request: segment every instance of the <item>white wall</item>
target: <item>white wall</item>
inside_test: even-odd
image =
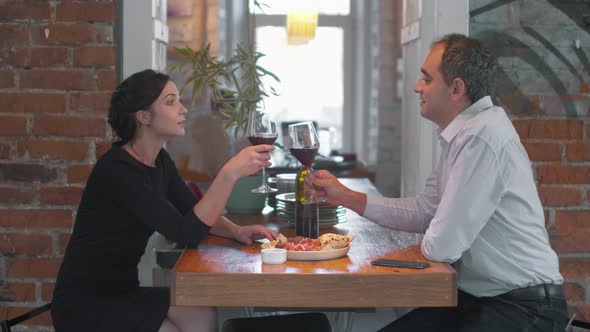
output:
[[[419,97],[413,90],[414,85],[421,74],[420,69],[432,42],[446,34],[453,32],[467,34],[469,19],[469,0],[404,0],[402,39],[404,70],[402,105],[402,155],[401,196],[412,196],[421,191],[427,178],[430,174],[437,161],[439,153],[439,147],[434,124],[422,118],[419,113]]]

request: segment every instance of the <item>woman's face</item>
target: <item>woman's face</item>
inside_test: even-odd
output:
[[[172,81],[168,81],[157,100],[151,105],[149,114],[150,114],[149,122],[147,127],[156,135],[166,139],[178,136],[185,136],[185,124],[187,109],[181,104],[180,99],[179,92],[176,86]]]

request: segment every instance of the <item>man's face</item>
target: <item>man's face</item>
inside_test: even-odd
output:
[[[437,44],[431,49],[426,58],[421,69],[422,75],[420,79],[415,83],[414,91],[420,95],[420,112],[422,117],[432,121],[442,127],[446,126],[446,121],[448,117],[450,97],[451,97],[452,87],[446,84],[443,78],[443,75],[440,68],[443,54],[445,48],[444,44]]]

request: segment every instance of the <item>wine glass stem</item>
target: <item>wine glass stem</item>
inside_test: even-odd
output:
[[[265,167],[263,167],[262,170],[262,183],[261,187],[267,188],[267,182],[265,172]]]

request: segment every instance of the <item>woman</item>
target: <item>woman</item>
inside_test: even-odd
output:
[[[206,233],[232,238],[249,245],[259,236],[275,240],[277,233],[258,225],[241,227],[220,216],[233,186],[238,178],[258,172],[263,167],[269,166],[271,144],[247,147],[225,164],[203,198],[198,202],[180,177],[171,158],[162,147],[170,138],[183,135],[187,109],[181,104],[178,89],[168,76],[147,69],[129,77],[118,86],[111,99],[108,121],[120,140],[98,160],[89,177],[77,213],[73,231],[58,275],[53,298],[52,317],[57,332],[80,331],[216,331],[217,319],[215,308],[182,308],[169,306],[169,292],[167,288],[139,287],[137,265],[144,251],[149,237],[156,231],[184,246],[196,246]]]

